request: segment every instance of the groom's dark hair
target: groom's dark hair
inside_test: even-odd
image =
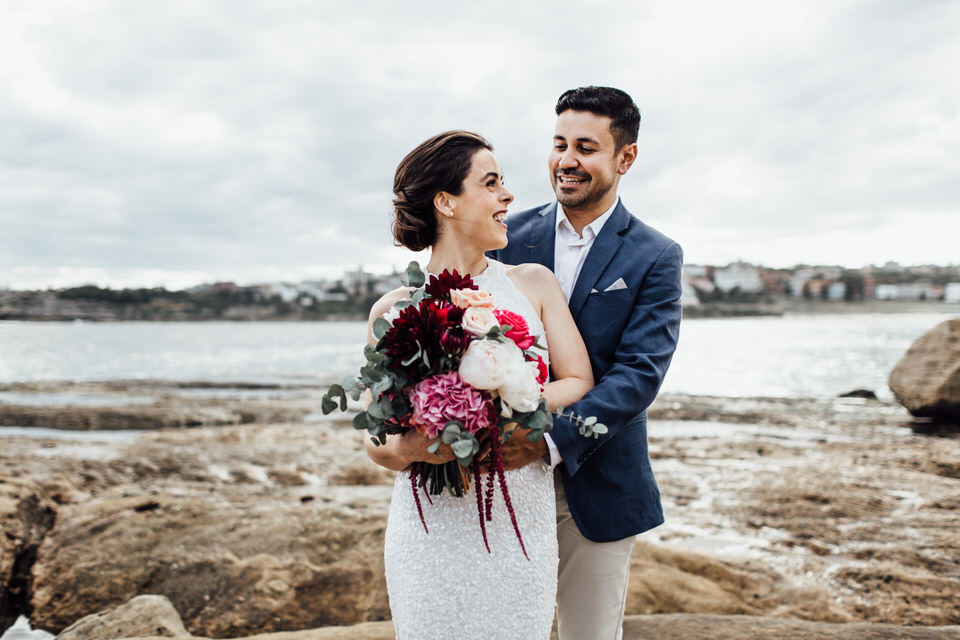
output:
[[[631,97],[624,91],[610,87],[587,86],[569,90],[561,94],[555,109],[557,115],[568,110],[588,112],[598,116],[605,116],[611,119],[610,129],[618,152],[625,146],[636,142],[641,116],[638,108]]]

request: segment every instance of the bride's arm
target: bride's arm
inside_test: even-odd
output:
[[[368,456],[376,463],[386,468],[396,471],[405,469],[415,462],[424,461],[439,464],[454,459],[449,446],[443,444],[438,450],[438,454],[429,453],[426,448],[433,442],[415,430],[411,429],[401,434],[388,435],[386,444],[380,445],[373,443],[364,431],[365,448]],[[375,345],[378,341],[373,335],[373,322],[391,309],[394,303],[408,294],[408,288],[396,290],[385,295],[372,307],[368,322],[368,342]],[[371,401],[369,392],[367,392],[366,403]]]
[[[550,270],[540,265],[526,264],[511,268],[509,276],[534,305],[544,324],[553,380],[545,385],[543,394],[550,408],[554,409],[558,406],[567,406],[580,399],[594,386],[592,370],[586,348],[570,312],[558,282]],[[545,438],[533,443],[524,437],[510,437],[503,447],[502,454],[505,469],[517,468],[550,454]]]
[[[541,317],[544,326],[549,355],[552,380],[545,385],[543,394],[551,411],[559,406],[567,406],[580,399],[595,385],[588,354],[580,333],[571,315],[561,289],[553,273],[544,267],[537,265],[529,265],[536,267]]]

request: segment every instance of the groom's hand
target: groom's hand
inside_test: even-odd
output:
[[[517,427],[513,430],[509,439],[501,447],[501,454],[504,470],[520,468],[536,460],[549,455],[549,450],[543,438],[535,442],[528,440],[527,435],[531,430]]]

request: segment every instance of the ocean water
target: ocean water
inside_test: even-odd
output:
[[[0,382],[93,381],[127,379],[295,384],[325,383],[357,370],[363,362],[362,350],[365,340],[364,322],[160,323],[56,323],[0,322]],[[945,313],[923,313],[823,315],[683,320],[678,350],[663,386],[663,392],[738,397],[830,397],[861,387],[888,398],[887,379],[892,368],[915,339],[952,315]]]

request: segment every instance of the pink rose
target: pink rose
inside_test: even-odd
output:
[[[461,324],[465,331],[476,336],[484,336],[493,328],[499,326],[499,323],[493,312],[488,307],[468,307],[464,312],[463,319]]]
[[[492,310],[495,306],[493,296],[487,291],[475,289],[451,289],[450,293],[452,304],[465,309],[471,307],[484,307]]]
[[[489,396],[467,384],[454,370],[427,378],[415,386],[408,397],[413,410],[410,422],[422,433],[429,438],[436,438],[450,420],[456,420],[463,424],[465,430],[471,433],[476,433],[489,425],[490,405]]]
[[[529,334],[529,328],[524,318],[520,315],[511,311],[498,309],[493,312],[499,321],[501,325],[510,325],[511,329],[504,334],[518,345],[520,349],[528,349],[534,344],[535,338]]]

